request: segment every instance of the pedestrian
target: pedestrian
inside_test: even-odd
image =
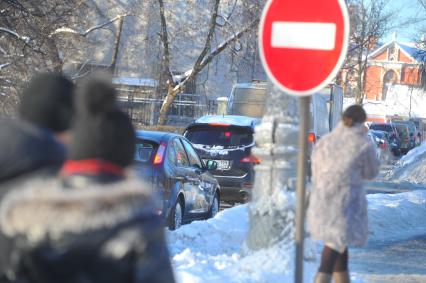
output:
[[[0,119],[0,196],[7,192],[9,187],[16,187],[15,181],[21,181],[32,173],[38,172],[34,175],[40,175],[42,171],[50,175],[55,175],[60,168],[66,157],[66,149],[64,145],[67,139],[73,112],[73,99],[74,83],[62,75],[51,73],[39,74],[32,79],[22,93],[19,108],[19,117],[15,119]]]
[[[9,118],[0,119],[0,200],[12,189],[19,189],[23,183],[27,182],[34,177],[50,177],[56,175],[66,157],[66,149],[64,144],[68,135],[73,113],[73,100],[74,84],[63,75],[51,73],[44,73],[34,77],[23,91],[20,98],[18,117],[13,119]],[[0,275],[9,261],[8,256],[11,252],[11,240],[0,232]]]
[[[164,223],[156,213],[155,202],[149,189],[138,179],[129,175],[129,167],[133,162],[136,138],[130,119],[115,104],[115,90],[110,84],[98,79],[92,79],[80,87],[77,93],[77,114],[72,126],[69,158],[62,167],[59,178],[55,180],[45,180],[31,184],[21,190],[10,192],[3,200],[0,207],[0,227],[5,234],[14,240],[14,251],[9,268],[4,274],[11,282],[52,283],[117,283],[121,282],[132,283],[146,282],[159,283],[174,283],[174,278],[165,241]]]
[[[367,140],[367,129],[364,124],[367,117],[363,108],[357,104],[349,107],[344,111],[342,120],[336,128],[329,134],[321,139],[315,147],[312,157],[312,189],[308,211],[308,222],[311,234],[314,239],[320,240],[324,243],[319,270],[315,278],[315,283],[325,283],[331,282],[332,276],[336,283],[343,283],[350,282],[348,267],[348,245],[361,246],[365,244],[368,234],[367,202],[363,183],[364,179],[373,179],[379,172],[380,163],[376,156],[376,150],[373,144]]]

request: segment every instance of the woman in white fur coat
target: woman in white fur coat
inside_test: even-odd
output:
[[[373,179],[379,172],[380,163],[376,156],[375,146],[366,138],[367,128],[363,125],[367,118],[364,109],[360,106],[354,105],[347,108],[343,114],[343,121],[328,135],[322,138],[315,147],[312,158],[313,187],[308,210],[308,221],[311,234],[314,239],[323,241],[324,247],[322,254],[320,267],[315,279],[315,283],[330,283],[332,276],[336,283],[342,283],[349,282],[348,261],[348,245],[360,246],[364,245],[367,239],[368,233],[367,202],[363,185],[364,179]]]

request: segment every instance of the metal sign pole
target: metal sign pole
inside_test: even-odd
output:
[[[295,283],[303,283],[303,268],[304,246],[304,230],[305,208],[305,197],[306,183],[307,163],[308,137],[310,114],[309,107],[310,109],[310,96],[300,98],[300,117],[299,148],[297,168],[297,194],[296,201],[297,199],[296,208],[296,233],[295,238],[296,246]]]

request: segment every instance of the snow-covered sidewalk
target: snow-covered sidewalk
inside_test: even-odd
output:
[[[294,274],[294,250],[293,243],[284,244],[243,257],[240,253],[248,228],[248,214],[247,205],[241,205],[221,212],[214,218],[207,221],[198,221],[172,232],[168,232],[169,246],[176,275],[179,282],[190,283],[211,282],[293,282]],[[368,195],[370,227],[370,241],[389,239],[394,240],[402,239],[424,234],[426,230],[426,191],[414,191],[405,193],[389,195],[382,194]],[[305,282],[312,282],[319,262],[318,258],[314,260],[305,262]],[[363,282],[357,274],[352,274],[352,282]]]

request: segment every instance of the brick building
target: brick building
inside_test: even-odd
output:
[[[368,56],[368,66],[365,75],[365,99],[368,100],[385,101],[390,87],[393,85],[403,85],[415,88],[420,86],[421,81],[420,77],[421,73],[421,64],[425,62],[426,49],[420,49],[413,44],[405,43],[400,43],[394,40],[377,49]]]

